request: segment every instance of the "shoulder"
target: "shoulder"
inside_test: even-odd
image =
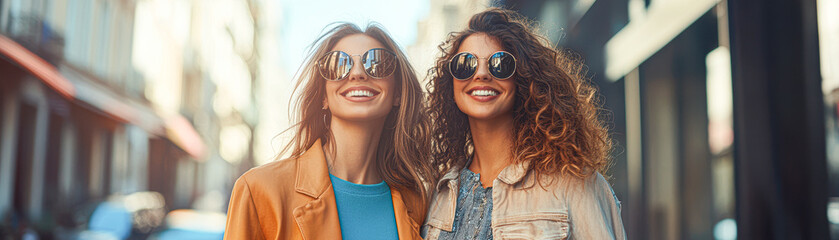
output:
[[[267,236],[279,236],[277,230],[283,230],[288,228],[289,217],[291,217],[291,209],[296,206],[294,201],[296,162],[293,158],[273,162],[250,169],[238,178],[233,188],[228,207],[228,218],[225,233],[226,239],[263,239],[263,233]]]
[[[597,205],[606,206],[619,205],[619,202],[608,180],[603,175],[597,172],[581,177],[568,174],[563,174],[559,175],[559,180],[555,187],[555,190],[560,191],[565,197],[569,204],[584,202],[589,203],[596,203]]]
[[[562,174],[560,175],[563,180],[564,184],[566,188],[571,187],[575,187],[583,191],[600,191],[604,188],[611,188],[610,184],[602,174],[598,172],[595,172],[588,175],[580,177],[569,174]]]
[[[590,192],[594,194],[605,195],[609,197],[614,198],[614,193],[610,183],[608,181],[603,175],[598,172],[594,172],[596,173],[592,174],[585,178],[583,178],[583,184],[584,184],[583,188],[586,192]]]
[[[297,173],[297,161],[293,158],[276,161],[252,168],[239,177],[235,184],[234,191],[241,190],[246,190],[254,195],[260,195],[265,193],[278,191],[282,192],[287,191],[293,191]]]
[[[541,185],[546,190],[551,192],[560,193],[570,199],[573,198],[587,198],[614,197],[614,193],[609,182],[603,175],[598,172],[595,172],[586,176],[577,176],[572,174],[562,173],[553,174],[540,177]]]

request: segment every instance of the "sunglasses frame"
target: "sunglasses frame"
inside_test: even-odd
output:
[[[467,77],[462,79],[455,76],[451,69],[451,64],[455,57],[465,53],[472,55],[479,59],[487,59],[487,67],[490,68],[489,63],[489,59],[494,55],[498,53],[505,53],[509,55],[513,58],[514,62],[514,67],[512,72],[509,77],[503,78],[499,78],[492,74],[492,71],[490,71],[490,75],[494,78],[498,80],[507,80],[511,78],[515,75],[517,68],[517,60],[515,56],[511,53],[506,51],[497,51],[491,54],[490,53],[490,57],[484,58],[479,58],[476,54],[469,52],[460,52],[451,57],[448,62],[447,67],[450,74],[454,79],[461,81],[465,81],[474,76],[477,72],[477,65],[475,66],[475,70]]]
[[[340,81],[348,77],[354,65],[355,60],[352,58],[355,56],[359,56],[362,62],[368,54],[372,51],[377,50],[384,50],[384,52],[391,54],[394,58],[397,64],[399,63],[398,57],[393,51],[383,48],[373,48],[366,51],[362,54],[351,55],[343,51],[337,50],[328,52],[324,54],[320,57],[316,63],[319,69],[317,70],[321,77],[328,81]],[[321,70],[323,66],[322,63],[323,59],[330,55],[335,52],[349,56],[349,61],[348,63],[350,71],[343,73],[340,78],[334,79],[330,79],[324,76],[324,74]],[[396,70],[395,69],[390,73],[385,76],[381,77],[376,77],[371,75],[367,68],[364,68],[362,63],[363,71],[370,77],[376,79],[380,79],[389,77],[393,75]]]

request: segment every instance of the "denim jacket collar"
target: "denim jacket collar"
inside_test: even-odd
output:
[[[497,178],[506,184],[510,185],[514,185],[522,181],[526,175],[529,162],[521,162],[512,164],[506,167],[499,174]],[[440,180],[436,185],[436,190],[439,191],[441,190],[443,186],[448,186],[450,182],[454,183],[457,179],[462,168],[451,168]],[[468,166],[469,162],[465,165]]]
[[[452,168],[437,182],[436,186],[436,190],[439,191],[441,190],[443,186],[448,186],[449,182],[455,181],[456,183],[456,180],[459,176],[460,169],[458,168]]]
[[[519,163],[515,163],[508,166],[504,168],[498,176],[498,179],[505,183],[509,185],[514,185],[520,182],[524,177],[527,173],[527,169],[529,165],[529,162],[521,162]]]
[[[436,186],[437,193],[433,200],[432,207],[428,214],[428,218],[426,222],[428,224],[447,231],[452,231],[455,213],[456,202],[459,184],[458,180],[462,167],[453,167],[439,180]],[[497,180],[504,184],[508,185],[512,187],[523,180],[527,174],[527,169],[528,163],[514,163],[504,168],[498,176]],[[470,165],[467,162],[464,167]]]

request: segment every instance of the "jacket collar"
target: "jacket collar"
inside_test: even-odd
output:
[[[320,197],[331,185],[328,169],[324,154],[322,147],[321,140],[317,140],[312,146],[299,157],[296,159],[297,163],[295,190],[300,193],[315,198]]]
[[[499,173],[498,178],[500,180],[506,184],[510,185],[514,185],[520,182],[524,177],[527,173],[527,169],[529,165],[529,162],[521,162],[512,164],[506,167]],[[456,181],[462,168],[451,168],[438,182],[436,185],[436,190],[440,191],[444,185],[445,186],[449,185],[449,183],[456,183]],[[469,162],[465,165],[468,166]],[[458,191],[455,188],[454,191]],[[456,187],[456,185],[451,185]]]
[[[520,182],[524,177],[527,173],[527,169],[529,165],[529,162],[521,162],[519,163],[515,163],[508,166],[504,168],[498,176],[498,179],[505,183],[509,185],[514,185]]]
[[[297,163],[297,176],[295,182],[295,191],[312,198],[308,203],[293,210],[294,216],[305,239],[341,239],[340,224],[337,211],[337,205],[321,143],[319,139],[304,153],[296,159]],[[419,226],[409,215],[410,210],[407,206],[403,194],[391,187],[392,198],[399,239],[410,239],[419,238]]]
[[[455,211],[457,195],[459,191],[458,186],[458,181],[459,175],[462,168],[452,168],[437,182],[436,189],[437,193],[434,197],[431,208],[428,213],[428,218],[426,223],[432,226],[448,231],[452,231],[455,215]],[[514,163],[504,168],[498,176],[498,179],[505,184],[513,186],[524,180],[527,173],[528,162],[522,163]],[[519,184],[519,186],[526,187],[525,184]]]
[[[398,234],[399,239],[421,239],[419,233],[419,224],[410,217],[411,210],[408,208],[405,200],[402,193],[398,190],[394,188],[391,188],[391,191],[394,211]]]
[[[299,157],[295,159],[297,163],[295,186],[295,191],[310,198],[304,205],[295,207],[292,212],[304,239],[341,239],[340,224],[337,211],[337,206],[331,184],[327,167],[320,140],[318,140],[305,152]]]
[[[441,190],[443,186],[447,186],[450,182],[456,182],[456,180],[459,176],[460,168],[451,168],[438,182],[436,185],[435,189],[439,191]]]

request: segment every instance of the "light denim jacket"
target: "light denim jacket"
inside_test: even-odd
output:
[[[536,183],[534,174],[526,172],[527,163],[510,165],[504,169],[493,182],[491,224],[493,239],[626,239],[625,233],[620,215],[620,204],[608,182],[598,173],[583,179],[572,176],[559,174],[542,177],[542,186]],[[423,229],[426,240],[436,240],[441,231],[451,231],[455,215],[458,190],[457,181],[460,169],[451,169],[436,185],[435,191]]]

